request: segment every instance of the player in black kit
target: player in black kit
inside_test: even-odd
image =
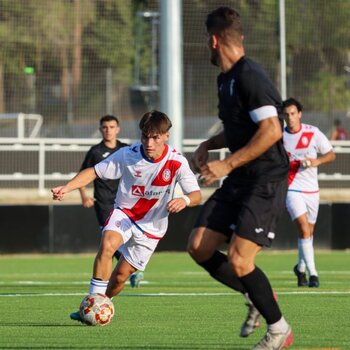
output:
[[[194,155],[193,163],[200,173],[204,184],[209,185],[221,178],[226,177],[222,185],[205,203],[189,239],[188,250],[194,260],[220,282],[240,292],[246,296],[249,308],[248,316],[241,329],[241,336],[245,337],[252,333],[259,324],[260,314],[265,318],[267,325],[267,334],[253,349],[258,350],[281,349],[293,344],[293,334],[291,328],[282,315],[267,277],[255,264],[255,257],[264,245],[269,247],[275,237],[276,222],[285,206],[289,161],[282,142],[282,102],[279,94],[264,71],[257,63],[246,57],[243,45],[243,33],[239,14],[235,10],[228,7],[220,7],[208,15],[206,23],[212,63],[220,67],[222,72],[218,77],[219,117],[223,124],[223,131],[200,144]],[[231,154],[223,160],[208,161],[208,151],[228,147]],[[228,255],[221,253],[219,249],[224,242],[229,242]]]
[[[87,168],[92,167],[109,156],[122,147],[129,146],[125,143],[123,143],[116,138],[120,132],[119,121],[115,116],[109,115],[105,115],[100,120],[100,125],[99,129],[102,136],[102,140],[99,144],[92,146],[87,153],[79,171]],[[105,180],[97,179],[93,182],[94,188],[94,198],[89,197],[84,187],[79,189],[83,206],[87,208],[94,207],[100,228],[102,228],[112,209],[117,191],[119,182],[118,180]]]
[[[100,125],[99,129],[102,136],[102,140],[99,144],[92,146],[87,153],[79,171],[87,168],[92,167],[118,150],[122,147],[128,146],[129,145],[116,139],[120,131],[119,121],[114,115],[106,115],[100,118]],[[93,182],[94,190],[94,198],[89,197],[86,190],[83,186],[79,190],[84,208],[94,207],[97,219],[101,230],[114,207],[114,202],[118,188],[119,180],[102,180],[98,178]],[[139,271],[130,276],[130,283],[132,287],[138,287],[143,277],[143,272]],[[121,254],[117,251],[114,256],[118,259]]]

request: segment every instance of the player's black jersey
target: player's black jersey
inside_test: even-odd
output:
[[[221,73],[218,77],[219,117],[223,123],[225,135],[228,147],[232,153],[245,146],[250,140],[258,129],[257,121],[253,121],[249,112],[258,111],[260,107],[271,106],[276,109],[282,127],[283,127],[282,110],[282,102],[279,94],[262,68],[255,62],[243,56],[234,66],[231,70],[226,73]],[[284,149],[282,140],[280,140],[258,158],[243,166],[233,171],[229,176],[234,183],[263,183],[281,180],[287,176],[289,165],[288,157]]]
[[[128,146],[128,145],[117,140],[117,144],[115,148],[110,148],[106,147],[103,141],[98,144],[91,147],[87,153],[83,162],[80,170],[90,167],[92,167],[112,154],[122,147]],[[118,187],[119,180],[102,180],[98,178],[94,182],[94,196],[97,201],[104,204],[108,204],[113,205]]]

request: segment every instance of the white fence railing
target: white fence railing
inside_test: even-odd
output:
[[[0,185],[4,188],[26,188],[25,182],[38,189],[39,194],[47,194],[46,189],[51,187],[48,182],[54,182],[58,183],[70,179],[76,174],[87,151],[91,146],[100,142],[100,139],[80,139],[28,138],[0,138]],[[338,181],[342,182],[349,181],[348,187],[350,187],[350,141],[333,141],[334,149],[337,155],[342,158],[340,163],[332,167],[334,168],[323,168],[319,175],[319,180],[326,181]],[[203,140],[199,139],[185,139],[183,142],[183,153],[189,157]],[[219,159],[223,159],[227,153],[227,149],[221,149],[223,150],[213,151],[215,157]],[[120,139],[125,142],[130,144],[135,140],[125,139]],[[328,171],[323,173],[323,169]]]

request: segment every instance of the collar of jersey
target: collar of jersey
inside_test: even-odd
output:
[[[295,134],[299,133],[302,129],[302,124],[300,124],[300,127],[297,131],[293,132],[289,131],[287,127],[285,127],[285,131],[290,134]]]
[[[166,144],[163,145],[165,146],[162,155],[158,158],[154,160],[148,158],[144,152],[142,143],[140,146],[141,146],[140,148],[142,156],[145,160],[151,163],[157,163],[161,161],[166,155],[168,151],[168,145]]]

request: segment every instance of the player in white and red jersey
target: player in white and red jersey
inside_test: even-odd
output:
[[[335,160],[335,156],[331,144],[327,138],[317,127],[310,125],[301,123],[302,111],[302,106],[298,100],[291,98],[283,102],[283,110],[287,126],[284,131],[283,136],[284,146],[289,156],[290,166],[288,177],[288,190],[286,202],[286,206],[291,218],[296,224],[299,232],[298,245],[298,264],[293,268],[298,280],[298,286],[319,287],[319,279],[315,264],[313,242],[314,227],[317,219],[319,204],[318,166]],[[309,275],[309,281],[307,281],[306,274],[306,268]]]
[[[167,206],[172,197],[174,192],[175,185],[178,181],[185,193],[190,193],[198,190],[198,186],[197,181],[189,167],[187,160],[179,153],[170,146],[165,143],[163,151],[158,159],[150,161],[143,150],[143,144],[137,143],[130,147],[126,147],[95,166],[95,171],[98,177],[105,180],[120,178],[120,183],[115,201],[115,210],[120,210],[125,214],[143,231],[145,235],[159,240],[163,237],[166,231],[168,222],[168,210]],[[110,218],[104,229],[110,225]]]
[[[114,204],[114,208],[103,229],[103,234],[99,250],[96,255],[89,293],[101,293],[111,297],[119,294],[130,275],[138,270],[144,270],[159,241],[166,233],[169,213],[178,213],[187,206],[194,206],[200,204],[201,194],[196,178],[190,168],[187,159],[166,143],[169,138],[170,120],[163,112],[153,111],[145,114],[142,118],[139,125],[141,130],[141,142],[122,148],[93,167],[85,169],[65,185],[57,187],[52,189],[53,199],[63,200],[65,194],[86,185],[98,177],[104,180],[120,179],[118,190]],[[113,253],[121,247],[122,256],[112,272],[112,261]],[[176,182],[181,186],[184,196],[177,198],[173,198]],[[81,321],[79,312],[74,312],[69,316],[75,320]]]

